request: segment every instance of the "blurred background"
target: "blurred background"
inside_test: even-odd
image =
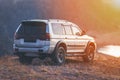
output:
[[[98,46],[102,46],[110,44],[111,45],[120,45],[120,36],[119,38],[120,32],[120,0],[0,0],[0,55],[7,54],[12,54],[12,47],[14,35],[14,33],[16,29],[22,20],[33,19],[51,19],[49,18],[56,19],[63,19],[71,21],[75,23],[81,27],[79,28],[81,28],[88,32],[86,33],[92,36],[96,39]]]

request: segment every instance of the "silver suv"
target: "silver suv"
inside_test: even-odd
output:
[[[41,59],[43,59],[47,57],[50,57],[56,64],[60,65],[64,63],[67,56],[68,57],[79,57],[79,56],[83,57],[83,60],[87,62],[93,61],[95,52],[96,50],[96,44],[94,38],[91,37],[85,34],[85,32],[80,29],[77,25],[71,22],[65,20],[51,19],[49,20],[28,20],[22,21],[18,28],[17,29],[14,36],[14,42],[13,46],[14,52],[15,55],[19,56],[19,58],[20,62],[29,61],[33,60],[30,58],[38,57]]]

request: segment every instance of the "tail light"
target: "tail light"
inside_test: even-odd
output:
[[[17,39],[17,33],[15,31],[14,38],[15,39]]]
[[[14,37],[14,39],[20,39],[19,33],[18,35],[17,32],[15,32]]]
[[[46,40],[50,40],[50,34],[48,33],[46,33],[45,38]]]

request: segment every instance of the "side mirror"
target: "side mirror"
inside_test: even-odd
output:
[[[82,34],[83,35],[87,34],[86,33],[83,29]]]
[[[80,36],[80,33],[78,32],[75,34],[78,36]]]

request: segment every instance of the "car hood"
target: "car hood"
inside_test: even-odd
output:
[[[84,38],[89,39],[95,41],[93,37],[87,35],[83,35]]]

